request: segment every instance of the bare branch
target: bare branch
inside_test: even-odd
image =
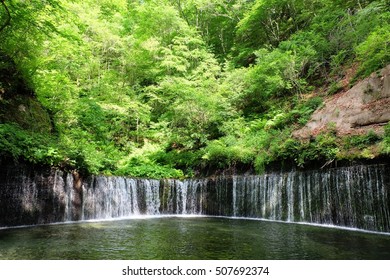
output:
[[[5,27],[7,27],[10,23],[11,19],[11,15],[7,6],[5,3],[5,0],[0,0],[7,14],[7,18],[5,22],[4,22],[0,28],[0,32],[2,32]]]

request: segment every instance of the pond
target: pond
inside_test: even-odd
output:
[[[251,219],[237,219],[201,216],[155,216],[118,220],[46,225],[18,228],[7,228],[0,230],[0,259],[39,259],[43,260],[56,259],[64,260],[69,259],[111,260],[118,259],[162,260],[179,259],[185,260],[208,259],[292,259],[296,260],[307,259],[390,259],[390,235],[378,234],[334,228],[322,227],[300,224],[274,222]]]

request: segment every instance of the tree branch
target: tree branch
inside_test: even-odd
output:
[[[10,23],[11,19],[11,15],[9,10],[5,3],[5,0],[0,0],[7,14],[7,18],[6,20],[0,28],[0,32],[4,31],[2,30],[5,29]]]

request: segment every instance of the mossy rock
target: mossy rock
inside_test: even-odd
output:
[[[17,123],[21,127],[26,130],[34,132],[49,133],[52,131],[52,126],[50,117],[48,113],[38,101],[33,97],[19,95],[12,97],[14,98],[4,101],[0,101],[0,121],[4,123]]]
[[[0,54],[0,123],[15,123],[24,129],[32,132],[49,133],[52,131],[52,124],[49,114],[36,98],[33,91],[28,86],[21,74],[17,72],[16,67],[12,60],[8,56]]]

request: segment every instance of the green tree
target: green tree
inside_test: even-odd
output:
[[[202,38],[219,60],[220,62],[224,62],[231,50],[234,44],[235,28],[237,24],[242,18],[245,11],[247,9],[252,5],[251,1],[237,0],[232,1],[222,0],[209,1],[199,0],[172,0],[170,1],[179,11],[181,17],[185,19],[188,24],[195,27],[201,34]]]
[[[280,42],[288,39],[291,35],[309,24],[318,8],[322,4],[316,0],[305,1],[297,0],[293,1],[289,0],[275,0],[269,1],[257,0],[253,6],[245,15],[237,25],[236,41],[239,47],[236,51],[242,65],[247,65],[253,62],[250,56],[254,50],[264,47],[277,47]]]

